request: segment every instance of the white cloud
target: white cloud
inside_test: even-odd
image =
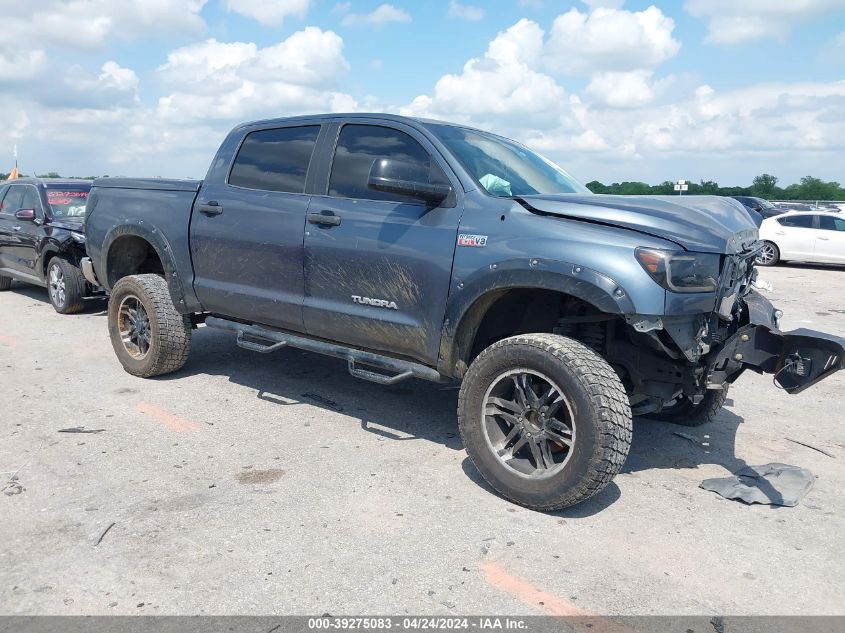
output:
[[[398,8],[391,4],[382,4],[370,13],[364,14],[358,14],[350,13],[344,16],[342,23],[347,26],[368,24],[377,25],[381,25],[391,22],[410,22],[411,18],[410,14],[403,10]]]
[[[538,62],[542,46],[542,29],[534,22],[524,19],[495,37],[483,57],[471,59],[465,64],[461,75],[449,74],[438,79],[432,96],[421,95],[401,111],[411,114],[485,122],[526,114],[547,117],[558,109],[564,101],[564,90],[549,76],[531,68]]]
[[[483,19],[485,15],[485,10],[478,6],[462,4],[456,0],[451,0],[448,11],[448,16],[469,21],[478,21]]]
[[[11,47],[7,50],[0,49],[0,83],[31,80],[43,73],[47,67],[47,58],[45,52],[41,50],[18,51]]]
[[[567,74],[588,74],[595,71],[625,71],[655,67],[678,52],[681,46],[680,42],[672,37],[674,21],[664,15],[660,9],[652,6],[643,11],[635,12],[623,10],[599,8],[588,14],[572,9],[554,19],[545,52],[546,64],[552,70]]]
[[[652,102],[655,96],[651,83],[652,71],[643,69],[626,72],[606,72],[593,75],[585,91],[600,101],[612,107],[639,107]]]
[[[825,15],[845,11],[845,0],[743,0],[739,3],[735,0],[687,0],[685,8],[694,17],[707,19],[709,23],[707,40],[714,43],[733,44],[766,38],[785,38],[798,23],[820,18]]]
[[[355,109],[355,100],[332,89],[338,77],[349,68],[343,54],[343,41],[337,34],[314,27],[308,27],[274,45],[259,49],[254,43],[235,42],[223,43],[214,39],[175,50],[168,55],[167,62],[158,69],[159,77],[174,91],[159,99],[158,113],[169,119],[209,119],[232,120],[260,116],[291,114],[307,111]]]
[[[310,0],[227,0],[226,5],[229,11],[235,12],[252,18],[261,24],[267,26],[280,26],[287,17],[292,16],[302,18],[307,14],[310,4]]]

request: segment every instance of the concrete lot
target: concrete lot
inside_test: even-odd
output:
[[[17,285],[0,298],[0,497],[0,614],[401,614],[405,613],[614,614],[845,614],[845,432],[842,409],[843,373],[800,395],[790,397],[772,387],[771,378],[747,375],[736,385],[718,422],[695,430],[642,419],[635,423],[634,446],[623,473],[598,498],[566,511],[544,515],[513,506],[491,493],[468,462],[456,432],[456,391],[421,382],[384,387],[349,378],[343,362],[291,350],[264,356],[240,350],[226,333],[199,329],[188,365],[175,376],[146,381],[124,374],[110,347],[102,302],[75,316],[56,315],[40,289]],[[845,335],[845,270],[792,266],[762,271],[776,287],[769,297],[785,311],[784,328],[811,327]],[[745,506],[697,488],[703,478],[726,475],[744,465],[781,462],[808,467],[819,479],[798,508]],[[825,449],[835,458],[788,441],[788,437]],[[701,440],[696,443],[672,433],[677,430]],[[96,433],[59,432],[77,426]]]

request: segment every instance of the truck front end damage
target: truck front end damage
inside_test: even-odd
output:
[[[619,371],[628,387],[633,411],[639,415],[658,412],[683,400],[696,404],[703,400],[708,390],[724,390],[747,370],[773,375],[775,384],[791,394],[798,393],[845,367],[845,338],[807,329],[783,332],[779,328],[781,313],[756,289],[757,273],[754,263],[759,245],[755,243],[736,254],[724,256],[714,307],[710,312],[674,316],[669,309],[663,317],[627,315],[628,336],[609,337],[606,352],[609,360]]]

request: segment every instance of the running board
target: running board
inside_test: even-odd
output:
[[[391,385],[412,377],[435,382],[443,381],[441,374],[430,367],[337,344],[309,338],[259,326],[241,323],[218,317],[210,316],[204,320],[207,327],[231,331],[237,333],[237,343],[239,347],[261,353],[270,353],[284,347],[291,347],[347,360],[349,373],[355,377],[385,385]],[[389,373],[381,373],[361,368],[358,364],[372,367]]]

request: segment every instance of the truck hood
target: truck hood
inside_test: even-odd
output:
[[[85,219],[82,215],[78,217],[71,217],[53,218],[50,222],[50,226],[60,228],[79,233],[84,233],[84,223]]]
[[[689,251],[731,254],[745,250],[758,239],[757,228],[739,202],[719,196],[633,196],[585,194],[519,196],[516,200],[531,211],[541,214],[587,221],[629,229],[671,241]]]

